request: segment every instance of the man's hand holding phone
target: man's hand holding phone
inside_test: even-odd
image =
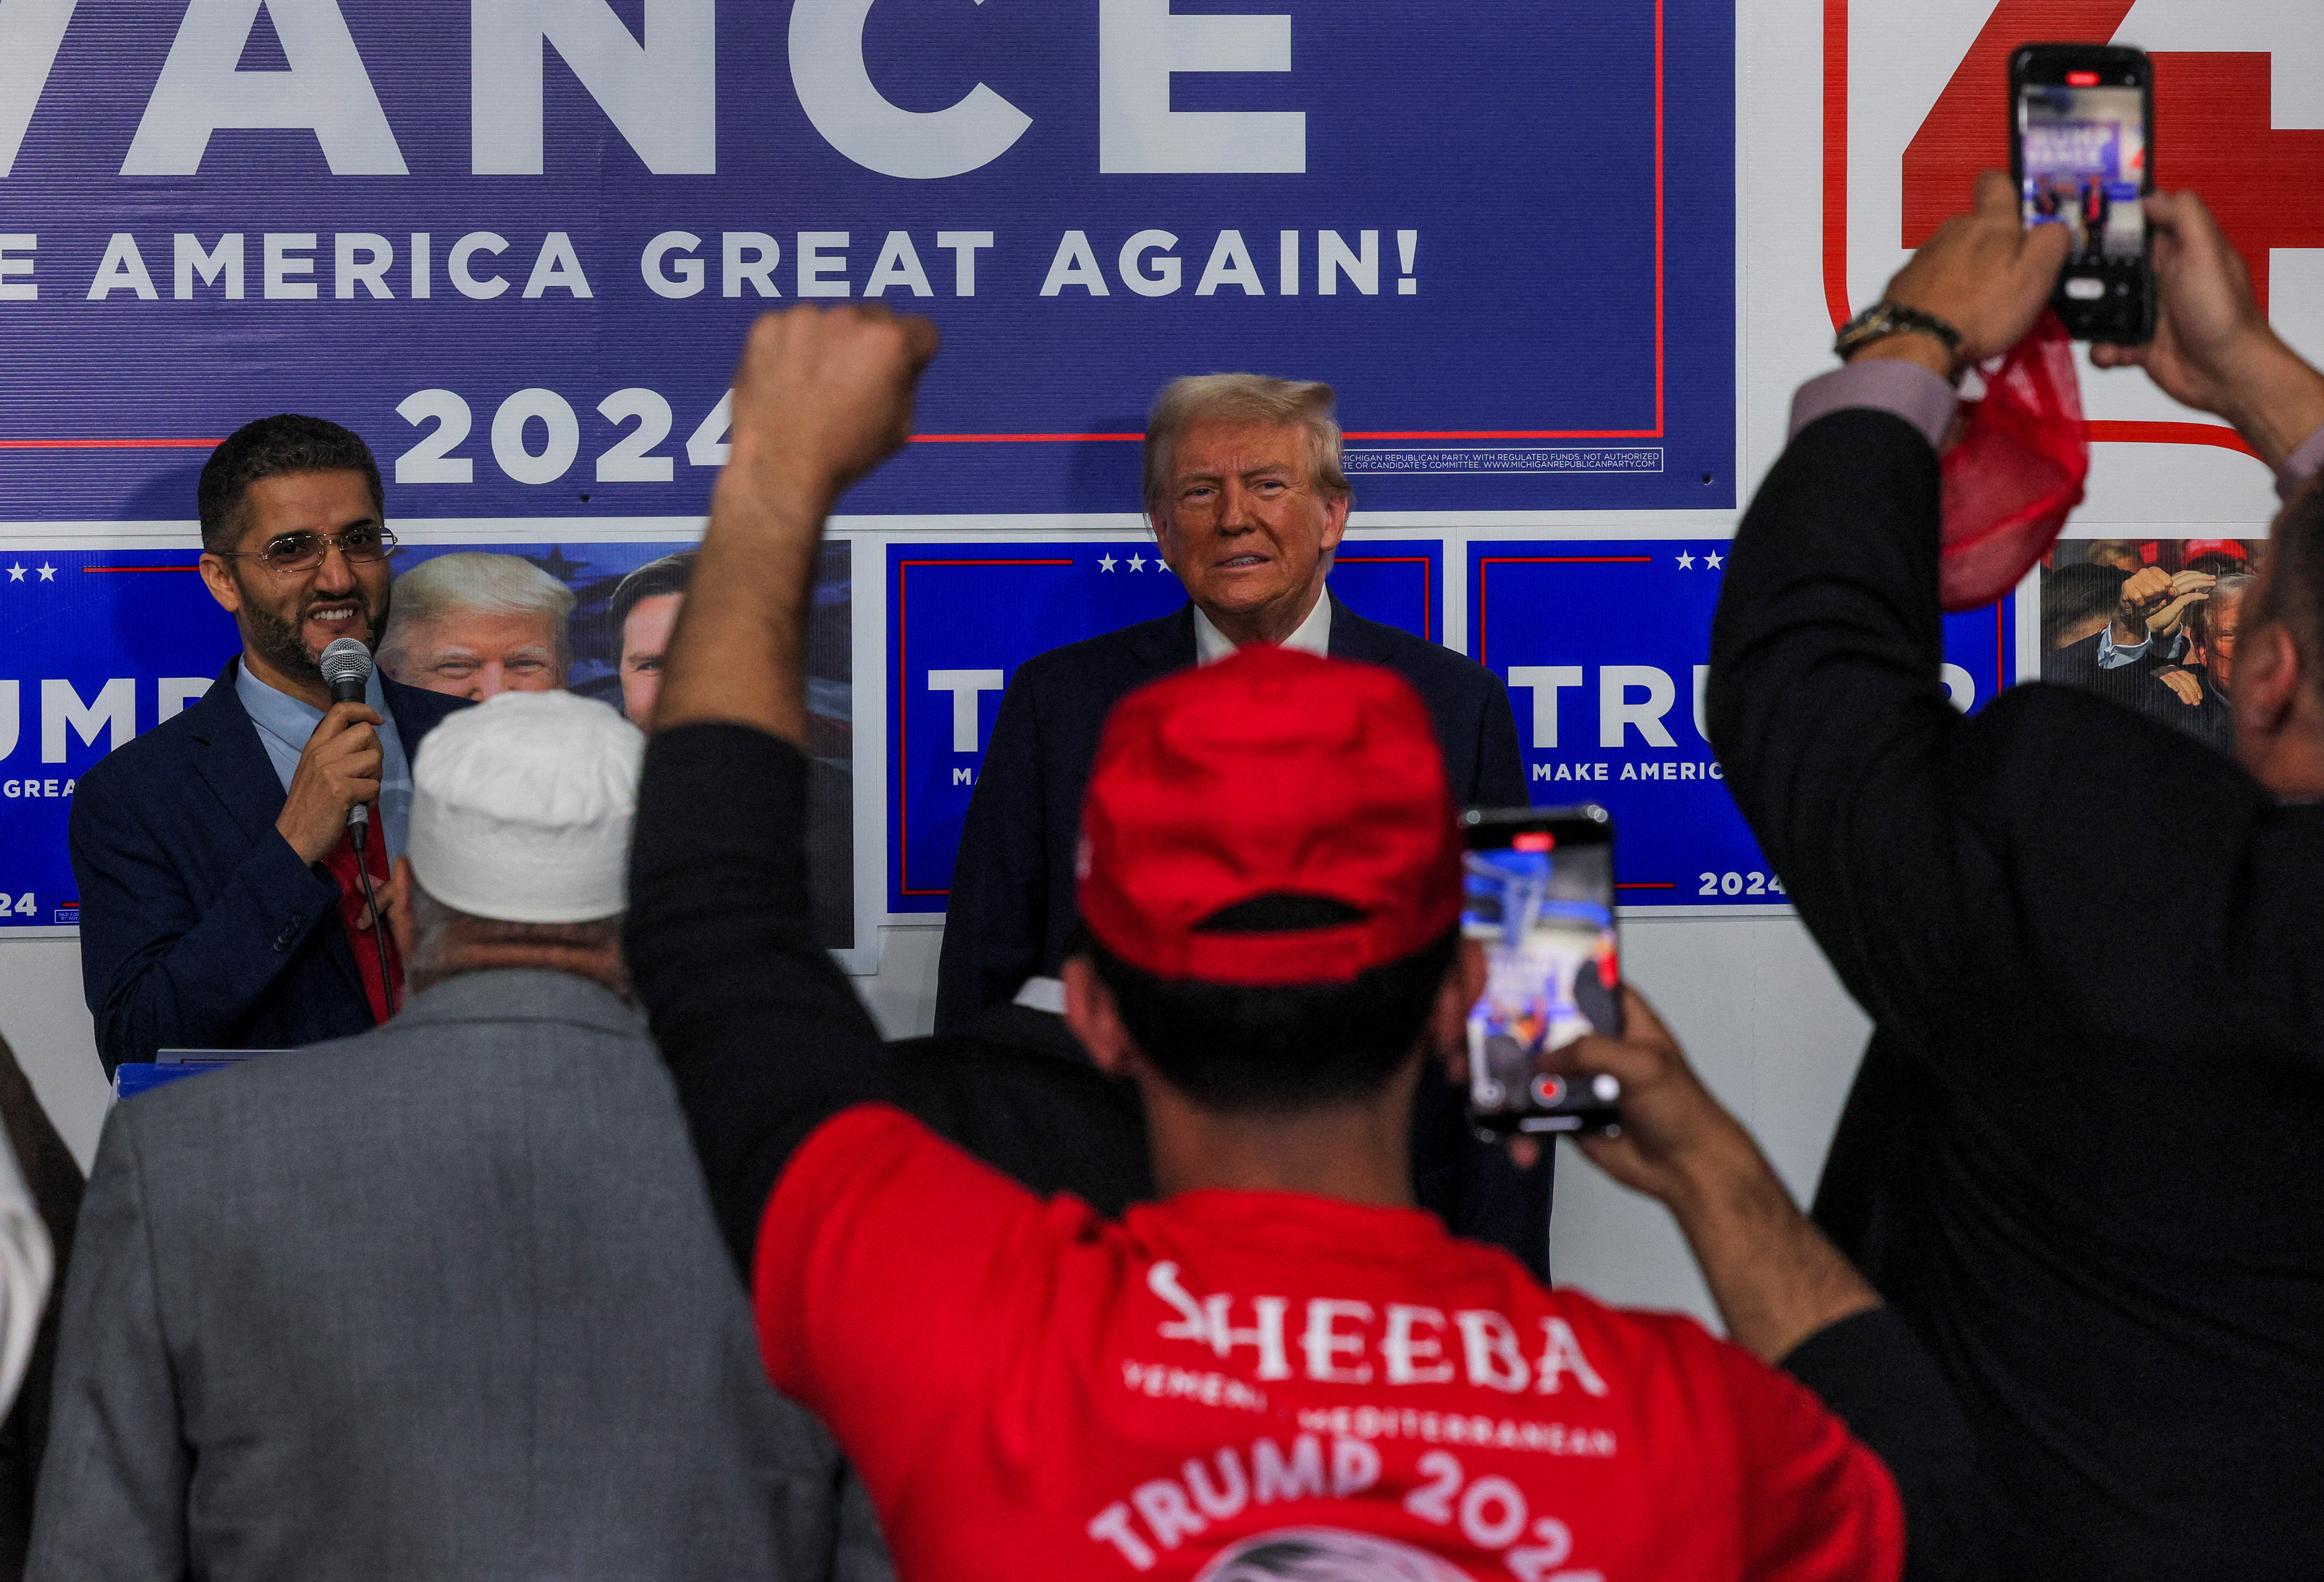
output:
[[[1778,1362],[1803,1339],[1841,1318],[1879,1304],[1879,1298],[1799,1209],[1751,1136],[1699,1081],[1675,1041],[1646,1000],[1626,983],[1620,990],[1625,1033],[1618,1039],[1590,1033],[1541,1058],[1542,1068],[1573,1081],[1608,1073],[1621,1082],[1619,1134],[1577,1136],[1577,1143],[1593,1162],[1624,1185],[1655,1198],[1669,1207],[1689,1244],[1733,1340],[1769,1363]]]
[[[1678,1209],[1741,1177],[1768,1170],[1750,1136],[1702,1085],[1672,1035],[1643,996],[1626,982],[1620,989],[1624,1032],[1618,1039],[1592,1032],[1542,1057],[1542,1069],[1573,1082],[1601,1074],[1613,1076],[1621,1085],[1619,1132],[1613,1134],[1579,1134],[1575,1140],[1584,1153],[1615,1180]]]
[[[2155,335],[2144,346],[2094,345],[2090,361],[2100,368],[2142,367],[2164,393],[2182,404],[2227,419],[2272,468],[2280,468],[2292,449],[2324,424],[2324,379],[2278,338],[2256,301],[2247,267],[2198,194],[2155,192],[2145,199],[2145,212],[2154,236],[2153,262],[2159,294]]]
[[[1935,337],[1912,332],[1894,334],[1871,343],[1854,354],[1858,359],[1887,357],[1917,362],[1950,379],[1962,367],[1998,356],[2024,338],[2047,305],[2070,247],[2070,237],[2061,226],[2023,227],[2015,187],[2006,173],[1988,171],[1978,180],[1975,211],[1946,221],[1889,283],[1884,300],[1935,316],[1952,326],[1963,338],[1958,361]]]

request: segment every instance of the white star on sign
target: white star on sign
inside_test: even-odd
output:
[[[56,569],[51,565],[43,563],[39,569],[41,579],[45,582],[53,581]]]
[[[1110,573],[1115,569],[1117,563],[1116,560],[1109,555],[1102,557],[1099,563],[1102,571]]]
[[[1682,552],[1676,556],[1676,561],[1681,569],[1692,569],[1693,562],[1693,557],[1689,553]]]
[[[1128,561],[1129,568],[1132,572],[1140,571],[1144,569],[1145,561],[1142,556],[1134,554]]]
[[[1722,557],[1714,551],[1705,556],[1705,563],[1708,568],[1716,569],[1722,566]]]
[[[26,569],[20,563],[13,565],[9,568],[9,578],[11,581],[23,581]]]

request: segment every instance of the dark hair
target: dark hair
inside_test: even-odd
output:
[[[1260,988],[1161,978],[1120,960],[1084,928],[1077,928],[1071,953],[1086,955],[1115,1000],[1122,1022],[1144,1057],[1170,1085],[1204,1107],[1221,1112],[1285,1111],[1359,1102],[1377,1095],[1415,1051],[1461,939],[1457,924],[1419,952],[1342,982]],[[1308,896],[1265,896],[1224,911],[1199,925],[1206,932],[1267,932],[1320,928],[1359,915],[1341,903]]]
[[[383,517],[383,489],[379,467],[368,445],[352,430],[324,419],[286,413],[255,421],[241,427],[217,447],[201,469],[198,486],[198,511],[204,550],[216,552],[233,550],[241,533],[240,512],[248,486],[269,477],[291,474],[346,470],[360,472],[364,476],[375,512]]]
[[[686,592],[690,581],[697,550],[687,550],[659,558],[626,574],[616,587],[607,609],[609,644],[614,662],[620,662],[623,629],[630,615],[646,598]]]
[[[2046,572],[2041,582],[2043,649],[2046,652],[2055,649],[2059,635],[2070,627],[2103,612],[2110,615],[2119,602],[2121,587],[2130,575],[2116,567],[2084,562]]]
[[[2324,488],[2312,482],[2286,505],[2272,526],[2266,575],[2261,578],[2256,608],[2245,613],[2244,625],[2247,628],[2272,623],[2282,623],[2292,635],[2313,687],[2324,688]]]

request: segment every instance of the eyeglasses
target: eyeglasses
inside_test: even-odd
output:
[[[260,550],[250,551],[212,551],[225,558],[258,557],[271,571],[290,573],[312,569],[321,563],[329,547],[337,545],[345,560],[352,564],[375,563],[388,559],[397,548],[397,540],[391,531],[376,526],[357,526],[332,535],[302,531],[277,536]]]

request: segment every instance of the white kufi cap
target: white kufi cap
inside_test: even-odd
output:
[[[628,857],[644,743],[643,735],[608,706],[568,692],[506,692],[447,717],[424,737],[415,761],[408,856],[420,888],[446,906],[481,918],[534,923],[567,923],[605,918],[624,910]]]

